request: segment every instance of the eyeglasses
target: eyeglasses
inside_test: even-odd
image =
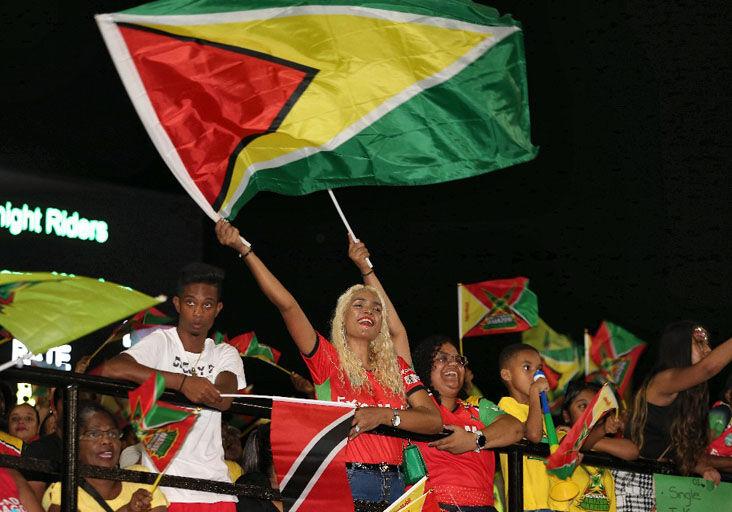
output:
[[[468,359],[464,356],[457,354],[449,354],[442,352],[438,352],[433,361],[434,366],[443,366],[449,363],[453,362],[458,365],[465,367],[468,363]]]
[[[123,436],[122,432],[116,429],[106,430],[107,431],[99,430],[90,430],[80,434],[79,438],[85,438],[94,441],[98,441],[104,438],[111,440],[120,440]]]

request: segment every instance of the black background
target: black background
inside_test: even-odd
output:
[[[352,188],[336,192],[358,236],[369,244],[375,265],[408,328],[413,343],[434,331],[457,335],[456,283],[525,275],[539,297],[541,318],[581,343],[583,327],[594,330],[602,319],[613,320],[653,344],[661,327],[674,319],[691,318],[708,324],[717,342],[732,335],[730,276],[730,140],[728,130],[730,106],[730,2],[532,1],[488,3],[522,22],[525,34],[533,139],[541,152],[533,162],[463,181],[415,188]],[[138,2],[96,1],[82,4],[26,2],[2,16],[4,27],[0,34],[4,70],[0,74],[0,170],[134,186],[183,196],[183,192],[154,149],[122,88],[92,17],[93,13],[119,11]],[[255,245],[259,254],[299,299],[318,329],[325,330],[338,293],[360,278],[346,257],[345,232],[325,192],[294,198],[262,193],[244,208],[235,223]],[[197,214],[183,218],[170,214],[153,220],[176,234],[203,222],[204,259],[227,268],[226,305],[217,325],[233,333],[256,328],[261,340],[284,350],[283,365],[304,371],[274,309],[267,303],[232,253],[216,246],[208,221]],[[511,336],[466,339],[464,347],[488,396],[501,396],[494,356]],[[121,280],[136,284],[149,262],[147,253],[138,252],[133,266],[122,269],[99,262],[99,274],[129,271]],[[139,239],[179,255],[189,243],[178,236],[159,240],[140,222]],[[19,257],[8,257],[7,235],[0,232],[0,266]],[[165,271],[174,279],[179,262],[173,258]],[[637,378],[651,362],[647,355]],[[142,291],[160,292],[141,282]],[[190,228],[190,237],[199,237],[197,227]]]

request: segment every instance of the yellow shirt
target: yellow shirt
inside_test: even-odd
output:
[[[116,498],[109,500],[105,500],[112,510],[116,510],[128,504],[133,495],[136,490],[141,488],[151,491],[152,485],[127,482],[122,481],[122,491]],[[78,489],[78,505],[77,510],[81,512],[106,512],[95,499],[80,487]],[[43,497],[42,504],[43,509],[47,511],[51,505],[61,505],[61,483],[57,482],[50,485],[47,489]],[[168,501],[158,487],[153,494],[151,508],[168,505]],[[142,471],[147,471],[146,467],[139,465],[136,465],[125,468],[129,470]]]
[[[523,459],[523,468],[524,510],[550,509],[555,510],[566,510],[566,504],[553,501],[549,496],[550,488],[550,481],[543,459],[538,457],[526,456]],[[499,408],[524,423],[528,419],[529,405],[520,403],[511,397],[503,397],[498,404]],[[508,463],[506,454],[500,454],[501,470],[504,478],[506,497],[508,493]]]

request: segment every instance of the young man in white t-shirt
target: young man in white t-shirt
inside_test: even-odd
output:
[[[221,393],[233,393],[246,386],[242,361],[236,349],[225,343],[217,345],[207,335],[223,305],[220,299],[223,271],[215,267],[197,262],[183,269],[173,302],[179,315],[177,327],[158,330],[143,338],[134,346],[105,363],[101,372],[103,376],[143,383],[149,376],[151,371],[157,371],[163,375],[167,388],[182,392],[190,401],[223,411],[230,407],[231,399],[221,398]],[[202,410],[182,447],[168,469],[166,474],[229,482],[221,436],[221,412]],[[190,490],[164,487],[163,491],[170,502],[168,510],[174,512],[236,511],[236,497]],[[157,471],[145,453],[142,460],[150,469]]]

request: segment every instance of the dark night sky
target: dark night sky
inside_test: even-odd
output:
[[[377,268],[415,341],[432,332],[456,333],[455,283],[521,275],[529,277],[540,301],[540,315],[551,325],[580,341],[583,327],[594,329],[606,317],[651,342],[666,322],[692,317],[709,325],[717,342],[732,335],[730,276],[730,136],[730,3],[725,1],[693,2],[629,1],[488,2],[524,23],[533,137],[541,152],[533,162],[459,182],[414,188],[355,188],[336,192],[357,234],[369,244]],[[83,3],[26,2],[4,15],[0,41],[4,63],[0,83],[0,170],[118,184],[184,195],[149,140],[124,91],[93,20],[93,13],[119,11],[138,2],[97,1]],[[263,258],[300,299],[316,326],[324,330],[337,295],[359,277],[345,257],[345,233],[325,193],[295,198],[262,193],[243,209],[236,222]],[[227,267],[226,307],[219,323],[231,333],[255,328],[263,340],[285,350],[285,365],[303,370],[275,313],[231,254],[215,246],[209,233],[204,238],[204,259]],[[496,396],[495,355],[509,337],[466,340],[466,352],[489,395]],[[173,216],[155,222],[176,223]]]

